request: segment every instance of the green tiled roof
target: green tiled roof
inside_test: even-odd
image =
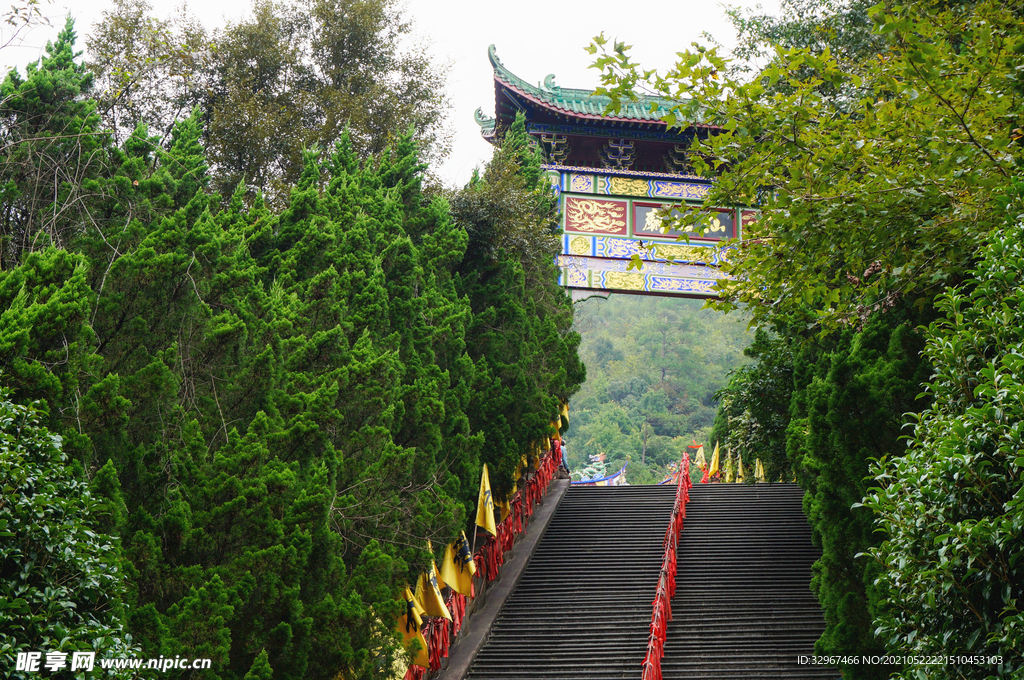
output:
[[[660,118],[670,110],[672,103],[668,100],[656,97],[643,97],[634,102],[623,102],[619,112],[605,115],[605,108],[611,101],[609,97],[591,95],[591,90],[556,87],[554,74],[547,75],[541,87],[531,84],[511,73],[501,62],[496,55],[495,46],[491,45],[488,50],[488,55],[494,70],[495,78],[530,98],[534,99],[546,106],[568,114],[583,117],[661,123]]]

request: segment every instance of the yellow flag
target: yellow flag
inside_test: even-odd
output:
[[[476,524],[488,531],[491,535],[496,536],[496,529],[494,517],[494,503],[489,482],[489,478],[487,465],[484,463],[482,473],[478,503],[478,508]]]
[[[468,573],[470,577],[476,575],[477,569],[471,551],[470,544],[463,530],[460,535],[453,544],[456,554],[456,563],[462,572]]]
[[[553,430],[553,434],[551,438],[554,441],[560,441],[560,436],[559,431],[560,427],[560,423],[554,420],[551,421],[549,426]]]
[[[511,513],[510,502],[506,499],[498,504],[498,509],[499,507],[501,521],[504,521]]]
[[[451,615],[444,602],[438,586],[435,566],[432,561],[429,571],[420,575],[417,588],[416,599],[421,602],[426,613],[430,616],[439,617],[451,620]]]
[[[442,567],[443,576],[446,583],[454,590],[468,597],[472,595],[472,578],[476,573],[476,567],[470,551],[470,547],[464,531],[461,536],[447,546],[445,563]]]
[[[563,402],[560,407],[560,417],[564,422],[564,426],[568,426],[569,422],[568,411],[568,402]]]
[[[429,668],[429,655],[426,641],[421,632],[422,620],[420,616],[422,610],[410,589],[406,587],[403,594],[406,610],[399,616],[397,628],[402,635],[405,646],[410,646],[415,640],[418,644],[418,648],[413,659],[413,664]]]
[[[713,454],[711,465],[709,472],[709,476],[713,476],[719,473],[719,465],[720,461],[719,446],[717,441]]]
[[[455,550],[452,544],[446,544],[445,552],[439,574],[440,578],[444,581],[447,586],[458,592],[461,592],[459,588],[459,570],[455,563],[456,557]]]
[[[731,450],[727,450],[725,470],[725,483],[732,483],[734,480],[734,468],[733,459],[731,456]]]
[[[703,471],[707,469],[707,464],[702,444],[698,449],[695,458],[695,463],[699,469]]]
[[[757,458],[755,468],[755,478],[757,482],[765,482],[765,472],[762,463],[759,458]]]
[[[432,560],[431,567],[432,565],[433,573],[437,583],[437,587],[439,590],[445,588],[447,585],[442,576],[437,568],[436,563]],[[428,551],[433,555],[432,543],[428,539]]]
[[[738,473],[736,481],[738,483],[744,483],[745,479],[742,462],[742,456],[743,455],[739,454],[738,459]]]
[[[451,543],[446,546],[445,554],[440,571],[441,576],[447,585],[455,591],[467,596],[471,595],[471,577],[467,571],[463,571],[459,565],[456,549]]]

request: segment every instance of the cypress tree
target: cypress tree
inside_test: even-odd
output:
[[[923,342],[915,327],[917,318],[901,311],[874,314],[860,331],[844,333],[830,349],[807,345],[797,356],[794,364],[795,386],[787,435],[787,454],[805,492],[804,508],[823,556],[814,566],[811,586],[825,613],[826,631],[816,644],[816,653],[826,655],[885,654],[885,641],[875,637],[872,622],[884,610],[884,601],[874,584],[879,568],[862,555],[879,542],[870,511],[859,506],[870,486],[869,467],[871,460],[887,455],[900,455],[907,446],[902,439],[903,414],[921,407],[916,399],[928,375],[928,365],[921,355]],[[842,667],[847,678],[888,677],[889,667],[851,664]]]
[[[41,399],[48,426],[64,436],[72,475],[87,484],[106,512],[94,521],[111,539],[126,578],[123,623],[145,655],[213,658],[212,678],[360,678],[388,672],[400,650],[390,628],[400,606],[394,595],[428,563],[427,539],[441,545],[463,526],[474,503],[484,442],[500,444],[489,456],[506,491],[519,456],[546,435],[559,398],[567,398],[583,379],[568,299],[555,283],[550,212],[521,222],[524,251],[472,247],[473,237],[443,199],[425,197],[416,146],[407,133],[379,159],[359,161],[344,134],[326,158],[307,149],[301,175],[279,215],[240,185],[227,200],[210,192],[197,115],[178,123],[163,150],[141,124],[116,147],[108,134],[95,136],[104,164],[82,180],[90,186],[89,219],[58,231],[63,249],[8,251],[16,266],[0,270],[0,376],[19,399]],[[501,182],[522,187],[524,216],[551,202],[535,162],[519,154],[479,199],[491,202]],[[53,106],[79,102],[82,125],[92,125],[91,103],[79,98],[85,83],[73,66],[69,27],[50,67],[79,89]],[[13,215],[22,200],[15,182],[3,203]]]
[[[567,400],[585,379],[585,368],[578,357],[579,335],[571,330],[572,302],[558,284],[554,257],[559,247],[556,204],[546,177],[541,173],[539,152],[528,145],[523,116],[519,116],[506,133],[481,179],[470,183],[453,201],[453,213],[468,235],[466,255],[458,267],[458,291],[468,298],[473,313],[467,328],[467,346],[477,370],[468,412],[472,429],[483,434],[482,462],[488,463],[492,488],[498,498],[506,497],[512,489],[514,473],[522,455],[551,432],[548,426],[560,400]]]

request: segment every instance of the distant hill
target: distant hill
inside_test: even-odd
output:
[[[570,465],[574,470],[589,464],[590,457],[605,453],[607,470],[617,470],[628,459],[627,479],[634,484],[661,481],[669,463],[679,461],[684,446],[695,439],[710,448],[714,443],[706,441],[718,407],[713,394],[727,384],[729,371],[750,361],[742,353],[753,337],[745,330],[748,317],[739,313],[725,314],[702,308],[702,301],[613,294],[609,299],[592,298],[575,306],[575,328],[582,336],[580,355],[587,367],[587,381],[570,402],[570,427],[566,439]]]

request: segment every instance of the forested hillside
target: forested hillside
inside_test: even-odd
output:
[[[575,470],[590,464],[591,456],[604,455],[608,473],[616,471],[628,460],[627,479],[634,484],[661,482],[670,463],[678,463],[685,447],[695,440],[707,446],[715,445],[708,439],[717,408],[716,392],[728,383],[728,373],[748,361],[742,354],[750,339],[746,329],[746,317],[740,314],[724,315],[702,307],[702,301],[644,296],[613,295],[607,299],[593,298],[576,305],[576,327],[584,338],[579,353],[588,367],[588,380],[571,402],[571,430],[567,440],[570,466]]]
[[[389,676],[400,650],[393,624],[405,604],[396,597],[429,564],[428,540],[438,550],[470,524],[484,462],[498,498],[509,491],[518,458],[551,433],[551,419],[584,379],[570,301],[556,282],[552,201],[519,121],[480,178],[451,199],[424,189],[416,127],[382,133],[379,153],[370,153],[355,126],[273,169],[273,202],[203,144],[210,111],[198,106],[162,135],[151,134],[143,118],[124,136],[105,127],[91,93],[95,76],[76,58],[71,20],[40,64],[5,77],[0,105],[0,579],[0,678],[13,675],[18,651],[72,652],[213,659],[208,679],[363,678]],[[502,241],[501,226],[519,237]]]

